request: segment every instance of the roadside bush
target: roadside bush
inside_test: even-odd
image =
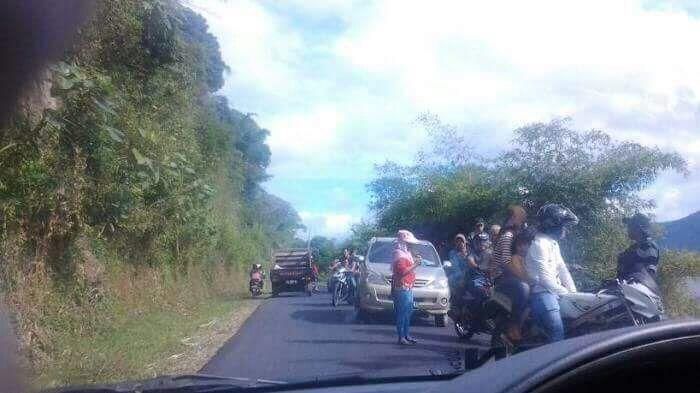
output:
[[[671,251],[662,253],[661,266],[659,273],[659,277],[664,300],[669,316],[674,317],[690,316],[693,317],[700,317],[700,305],[695,295],[688,290],[689,280],[700,278],[700,254],[691,252]]]

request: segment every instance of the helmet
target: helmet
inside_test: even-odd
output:
[[[255,263],[257,264],[253,264],[253,268],[256,269],[262,269],[262,265],[259,263]]]
[[[541,207],[537,213],[537,217],[541,229],[545,231],[552,229],[557,229],[565,227],[574,226],[579,223],[579,219],[571,210],[564,206],[559,204],[550,203]]]

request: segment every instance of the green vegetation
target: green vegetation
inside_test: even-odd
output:
[[[476,156],[469,141],[460,137],[455,128],[443,124],[434,116],[422,116],[422,120],[432,134],[434,150],[422,153],[414,166],[403,167],[390,162],[378,167],[378,175],[369,186],[372,197],[371,207],[376,217],[375,231],[391,232],[403,227],[413,229],[417,234],[434,242],[449,239],[458,232],[467,232],[478,217],[483,217],[494,223],[502,223],[507,206],[520,203],[529,211],[532,222],[538,208],[548,202],[562,203],[570,207],[581,218],[581,223],[563,244],[566,260],[586,266],[585,273],[578,273],[576,279],[583,288],[591,288],[602,279],[614,275],[617,254],[629,244],[621,218],[652,206],[654,202],[640,198],[638,192],[653,182],[662,170],[671,170],[687,173],[686,163],[680,155],[630,142],[617,142],[600,130],[578,132],[567,128],[566,120],[532,124],[516,130],[511,148],[490,161]],[[700,255],[668,253],[664,257],[661,278],[671,314],[697,313],[697,307],[689,307],[690,298],[683,295],[685,277],[700,275]],[[355,227],[356,238],[367,238],[369,231],[361,227]]]
[[[51,95],[34,92],[45,105],[23,107],[0,132],[0,280],[5,297],[15,313],[23,351],[42,381],[59,384],[87,382],[135,377],[139,359],[145,360],[165,347],[139,347],[128,340],[130,331],[138,341],[149,323],[174,322],[171,332],[185,332],[200,316],[224,310],[206,307],[246,291],[245,271],[251,263],[266,260],[271,248],[291,242],[300,220],[289,204],[265,192],[259,185],[265,179],[271,153],[265,142],[268,132],[257,125],[252,115],[232,110],[224,98],[213,94],[222,86],[225,67],[216,40],[208,31],[203,18],[174,0],[116,0],[97,2],[94,17],[80,30],[78,42],[50,71]],[[170,336],[165,334],[161,343],[166,346]]]

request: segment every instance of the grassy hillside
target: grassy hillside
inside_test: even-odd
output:
[[[156,314],[189,325],[210,303],[246,291],[245,271],[251,263],[265,260],[271,248],[289,242],[300,222],[296,212],[285,202],[264,192],[259,185],[265,178],[271,152],[264,142],[269,132],[259,127],[252,116],[231,109],[225,99],[214,94],[222,85],[226,65],[222,62],[217,41],[208,31],[204,19],[174,0],[107,0],[96,2],[95,14],[81,30],[76,45],[48,70],[27,99],[0,134],[0,277],[3,294],[13,311],[24,354],[45,385],[109,380],[136,376],[143,367],[125,361],[137,345],[139,337],[113,341],[115,347],[106,352],[98,349],[123,323],[148,323]]]

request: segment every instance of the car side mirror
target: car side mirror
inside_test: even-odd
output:
[[[447,269],[451,268],[452,266],[452,265],[451,261],[447,260],[448,261],[443,261],[443,267]]]

